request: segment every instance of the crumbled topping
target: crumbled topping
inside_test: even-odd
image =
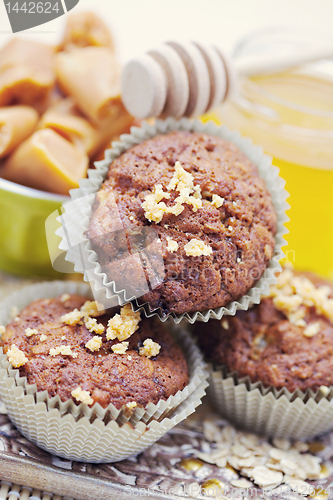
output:
[[[306,443],[297,441],[293,443],[287,439],[273,439],[272,444],[265,439],[254,434],[237,430],[231,426],[219,427],[210,420],[205,420],[204,425],[204,434],[207,441],[204,448],[204,452],[196,452],[197,457],[207,463],[216,465],[221,468],[231,467],[244,476],[254,481],[260,487],[278,486],[283,483],[290,484],[290,482],[319,479],[321,472],[321,458],[308,453],[309,447]],[[247,487],[240,484],[233,484],[238,487]],[[208,442],[213,443],[211,446]]]
[[[43,333],[40,337],[40,340],[41,342],[45,342],[47,340],[47,336],[44,334]]]
[[[19,322],[20,321],[20,317],[18,316],[17,315],[14,319],[15,322]]]
[[[308,308],[314,307],[317,314],[323,315],[333,323],[333,299],[329,297],[332,293],[330,286],[322,286],[316,287],[309,279],[304,276],[294,275],[290,268],[285,268],[279,276],[276,285],[271,286],[270,291],[270,295],[273,299],[275,307],[283,312],[291,323],[301,327],[306,327],[305,316]],[[309,332],[313,331],[311,327]]]
[[[134,401],[132,402],[128,402],[126,405],[128,409],[133,409],[137,407],[137,403]]]
[[[70,299],[70,295],[68,293],[64,293],[60,298],[61,303],[62,302],[65,302]]]
[[[38,316],[38,312],[36,311],[32,311],[31,316],[33,317],[37,317]]]
[[[2,335],[5,334],[6,330],[6,329],[5,327],[1,325],[0,328],[0,339]]]
[[[242,261],[240,257],[239,256],[236,260],[237,263],[243,262]]]
[[[73,358],[77,358],[78,354],[77,353],[73,353],[71,347],[67,345],[62,345],[62,346],[50,349],[49,354],[53,357],[60,354],[66,356],[72,356]]]
[[[25,335],[28,337],[30,337],[39,333],[37,329],[26,328],[25,331]]]
[[[81,312],[85,315],[83,316],[92,317],[96,317],[101,316],[105,314],[105,311],[104,306],[96,301],[86,301],[81,308]]]
[[[320,323],[318,322],[314,322],[316,323],[311,323],[304,329],[303,334],[304,335],[307,337],[312,337],[316,335],[320,330]]]
[[[213,194],[211,204],[215,206],[216,208],[220,208],[223,204],[225,199],[215,194]]]
[[[208,245],[206,245],[203,241],[196,239],[191,239],[190,242],[185,245],[184,248],[185,251],[187,256],[207,256],[211,254],[212,252],[212,248]]]
[[[184,211],[184,204],[192,205],[192,210],[195,212],[202,207],[201,190],[200,186],[194,186],[194,179],[193,175],[185,170],[178,160],[175,164],[175,172],[165,192],[160,184],[156,185],[152,193],[146,195],[142,206],[145,212],[145,217],[151,222],[160,223],[165,212],[178,216]],[[162,200],[165,199],[170,199],[170,191],[174,191],[175,190],[180,194],[174,201],[174,205],[168,208]]]
[[[65,335],[61,337],[61,340],[66,340],[66,336]]]
[[[28,360],[25,355],[24,352],[17,348],[15,344],[13,344],[9,350],[7,352],[8,359],[14,368],[18,368],[22,366],[28,362]]]
[[[79,402],[81,402],[87,405],[91,405],[95,402],[94,401],[91,396],[89,391],[83,391],[79,385],[76,389],[71,392],[72,397],[76,399]]]
[[[158,355],[160,351],[161,347],[158,343],[155,342],[151,339],[146,339],[143,343],[143,348],[142,346],[139,350],[139,354],[146,357],[150,358]]]
[[[66,324],[72,326],[80,324],[82,324],[81,319],[83,318],[84,314],[80,311],[78,309],[74,309],[74,310],[62,316],[61,317],[61,321]]]
[[[105,328],[103,324],[99,323],[96,322],[98,321],[94,318],[88,318],[86,322],[85,323],[86,328],[92,333],[96,333],[102,335],[104,332]]]
[[[89,349],[91,351],[97,351],[101,348],[102,344],[102,338],[98,336],[95,336],[85,344],[85,347]]]
[[[230,329],[229,328],[229,324],[227,319],[223,319],[221,323],[223,328],[226,330]]]
[[[134,217],[133,216],[129,216],[129,220],[133,221],[134,219]]]
[[[271,247],[267,243],[264,248],[264,253],[267,259],[269,260],[271,259],[273,255],[273,251]]]
[[[167,236],[168,245],[167,246],[167,250],[172,253],[177,251],[178,249],[178,243],[169,236]]]
[[[132,356],[130,355],[128,355],[127,358],[130,362],[132,360]]]
[[[134,312],[132,309],[131,304],[127,304],[121,308],[120,314],[121,315],[117,314],[112,318],[108,321],[107,335],[106,333],[107,340],[113,340],[117,339],[121,341],[128,339],[139,327],[140,318],[140,312]]]
[[[126,350],[127,351],[129,344],[129,342],[124,342],[126,341],[119,343],[112,346],[111,347],[112,351],[117,354],[125,354]],[[127,357],[130,358],[130,356]]]

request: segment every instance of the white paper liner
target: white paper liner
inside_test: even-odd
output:
[[[285,388],[278,390],[273,387],[264,387],[261,382],[252,383],[248,377],[239,379],[236,372],[228,373],[226,367],[215,367],[209,365],[210,373],[208,395],[216,410],[225,418],[231,421],[234,425],[262,435],[300,440],[307,440],[333,429],[333,387],[329,387],[327,392],[320,389],[316,392],[309,390],[305,392],[298,390],[291,393]]]
[[[195,411],[205,393],[208,375],[207,368],[200,351],[188,333],[184,330],[174,326],[173,330],[186,356],[190,374],[189,384],[166,401],[161,400],[156,404],[149,403],[146,407],[129,410],[126,406],[119,410],[112,404],[103,409],[98,403],[90,407],[81,403],[78,407],[71,399],[63,403],[58,396],[49,399],[47,391],[37,392],[35,385],[27,385],[26,378],[20,377],[19,370],[13,368],[0,348],[0,395],[7,408],[9,417],[24,436],[42,448],[65,459],[98,463],[120,461],[149,447],[169,430]],[[64,293],[75,293],[91,297],[90,287],[86,284],[66,281],[42,283],[26,287],[7,298],[0,306],[0,325],[7,325],[11,320],[11,307],[16,306],[19,311],[35,300],[55,297]]]
[[[154,125],[144,122],[141,128],[131,127],[131,134],[121,135],[121,142],[112,142],[112,149],[105,151],[105,160],[95,163],[96,169],[88,169],[88,179],[80,180],[80,188],[71,191],[71,200],[76,200],[75,207],[71,208],[74,203],[64,204],[65,214],[58,219],[63,225],[56,233],[62,240],[58,248],[67,252],[66,259],[75,265],[75,271],[84,273],[84,280],[89,281],[96,291],[104,290],[106,297],[117,295],[121,305],[131,300],[135,310],[143,310],[147,318],[157,314],[161,321],[165,321],[168,317],[172,317],[177,324],[184,319],[192,324],[197,320],[207,322],[210,318],[221,319],[223,315],[235,315],[237,310],[247,310],[251,304],[259,304],[261,296],[268,294],[270,285],[276,283],[275,274],[281,270],[280,260],[286,255],[280,249],[287,244],[283,236],[289,232],[284,225],[289,219],[285,212],[290,207],[286,201],[289,195],[284,188],[285,182],[279,175],[279,169],[272,165],[272,158],[264,154],[261,147],[253,145],[251,139],[242,137],[238,131],[231,131],[225,126],[219,126],[212,122],[203,123],[198,120],[168,118],[165,122],[157,119]],[[271,195],[277,216],[277,229],[274,254],[267,268],[259,280],[240,300],[231,302],[228,306],[192,313],[188,312],[181,314],[171,313],[167,315],[163,314],[160,308],[152,309],[148,303],[142,304],[134,297],[126,297],[126,290],[118,290],[115,285],[101,269],[96,252],[92,248],[90,241],[84,233],[88,229],[89,221],[95,196],[105,179],[111,162],[132,146],[158,135],[168,133],[174,130],[182,130],[206,133],[219,136],[235,144],[257,167],[260,176],[264,179],[267,188]]]

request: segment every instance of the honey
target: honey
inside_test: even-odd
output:
[[[284,248],[288,259],[297,269],[312,271],[333,280],[333,84],[333,63],[320,62],[309,66],[287,72],[241,80],[239,95],[221,107],[217,115],[219,121],[249,137],[257,144],[262,146],[265,152],[273,157],[273,162],[280,170],[280,174],[286,181],[286,189],[290,194],[289,203],[291,207],[287,214],[291,219],[286,225],[290,233],[285,237],[289,245]]]

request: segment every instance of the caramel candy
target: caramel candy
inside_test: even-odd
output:
[[[55,78],[52,65],[55,48],[49,45],[33,41],[14,38],[0,50],[0,106],[12,104],[20,104],[35,105],[39,102],[45,100],[47,96],[54,84]]]
[[[133,117],[127,113],[122,104],[120,98],[118,98],[117,108],[118,114],[110,119],[102,122],[100,127],[93,126],[77,109],[72,99],[68,98],[62,100],[46,112],[39,123],[38,128],[51,128],[66,139],[71,142],[78,148],[86,153],[89,157],[93,157],[102,147],[115,136],[127,132],[133,121]]]
[[[67,53],[63,51],[55,56],[55,69],[60,88],[74,99],[79,109],[94,122],[99,124],[101,120],[114,117],[117,113],[117,106],[119,101],[120,91],[120,67],[115,57],[109,49],[102,47],[86,47],[88,48],[77,49]]]
[[[66,140],[51,129],[44,129],[35,132],[29,139],[22,143],[8,159],[2,171],[2,175],[5,179],[38,189],[52,192],[60,194],[67,194],[70,189],[78,187],[78,180],[85,177],[88,164],[88,159],[86,155]]]
[[[106,25],[99,16],[92,12],[79,12],[69,16],[67,22],[64,33],[63,40],[59,48],[61,50],[69,51],[76,48],[82,48],[90,46],[107,47],[114,53],[114,42],[110,31]]]
[[[14,106],[8,107],[0,108],[0,159],[12,152],[19,144],[30,136],[34,130],[38,121],[38,113],[33,108],[26,106]]]

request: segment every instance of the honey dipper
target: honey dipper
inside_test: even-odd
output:
[[[233,61],[219,48],[215,46],[196,42],[190,42],[168,41],[159,47],[129,61],[124,69],[122,77],[122,100],[128,112],[137,118],[162,117],[172,116],[178,118],[183,116],[190,117],[202,115],[226,100],[237,91],[237,85],[238,77],[272,73],[298,66],[302,64],[333,56],[333,49],[329,46],[318,47],[304,53],[276,56],[267,55],[246,57],[246,59]]]

